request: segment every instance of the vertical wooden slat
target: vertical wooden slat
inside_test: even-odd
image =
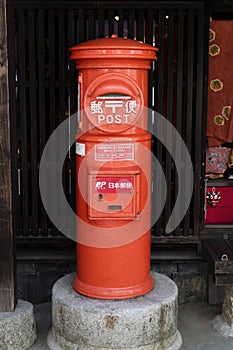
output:
[[[183,115],[182,111],[183,97],[183,66],[184,44],[184,11],[179,9],[177,19],[177,51],[176,74],[176,87],[175,91],[176,95],[176,129],[182,136],[182,123]],[[175,144],[175,149],[176,159],[180,159],[180,163],[181,165],[181,160],[179,157],[181,154],[180,144]],[[177,196],[179,185],[180,187],[178,176],[176,171],[175,178],[175,197]],[[179,224],[175,229],[175,235],[180,235],[181,225]],[[183,164],[182,174],[185,170],[184,165]]]
[[[67,104],[69,104],[70,108],[70,112],[73,114],[76,110],[75,88],[76,74],[75,69],[75,65],[71,63],[69,58],[70,56],[69,51],[67,51],[66,54],[68,57],[68,81],[67,83],[68,87],[68,91],[69,103],[67,100]],[[73,10],[69,10],[68,13],[68,24],[67,22],[68,28],[67,32],[68,34],[67,43],[68,49],[78,43],[76,42],[75,41],[75,34],[74,17],[75,15]],[[84,21],[80,20],[80,16],[78,21],[79,25],[78,31],[83,33],[84,31]]]
[[[158,55],[157,68],[158,72],[156,76],[157,76],[157,80],[156,84],[157,88],[155,91],[154,99],[156,104],[154,109],[163,115],[164,105],[164,22],[165,14],[163,10],[159,11],[158,20],[157,32],[158,38],[158,49],[159,47]],[[163,164],[162,145],[158,140],[155,140],[154,145],[154,151],[158,160],[159,160],[160,164]],[[164,229],[164,225],[162,216],[160,216],[155,225],[154,229],[154,233],[156,236],[160,236]],[[158,197],[157,190],[161,183],[161,174],[156,174],[155,171],[154,178],[154,191],[153,195]],[[162,132],[159,129],[159,125],[155,117],[154,124],[154,135],[156,135],[156,132]],[[157,197],[158,201],[162,199]]]
[[[158,56],[158,61],[157,65],[158,73],[158,78],[157,87],[158,85],[157,94],[157,103],[158,103],[157,107],[157,111],[162,114],[163,114],[164,100],[164,38],[165,34],[164,29],[164,22],[165,14],[164,10],[160,10],[162,11],[159,11],[158,26],[158,49],[159,47]],[[158,158],[161,159],[161,157]]]
[[[65,35],[64,37],[65,32],[64,15],[64,11],[60,9],[58,17],[58,32],[59,36],[58,49],[58,75],[59,87],[58,85],[59,93],[59,98],[58,102],[59,106],[59,111],[58,118],[60,124],[65,118],[65,91],[66,85],[65,78],[65,74],[67,70],[67,67],[65,59],[67,49],[65,46]]]
[[[151,108],[152,108],[152,104],[154,107],[154,100],[152,103],[152,94],[154,90],[154,73],[155,75],[154,69],[155,65],[153,62],[151,65],[151,68],[148,73],[148,107]],[[154,11],[152,10],[148,11],[147,12],[147,19],[148,17],[147,26],[146,35],[145,39],[146,43],[153,45],[153,29]],[[151,118],[148,120],[149,124],[148,126],[150,131],[151,130],[153,129],[153,124],[152,126],[153,120],[152,122]]]
[[[45,30],[44,28],[45,14],[44,10],[38,10],[38,18],[36,38],[37,45],[37,49],[38,69],[38,92],[39,100],[38,104],[39,124],[39,152],[41,156],[45,143],[46,139],[45,120],[45,64]]]
[[[200,176],[202,173],[202,162],[203,142],[205,135],[203,135],[203,116],[203,88],[204,64],[203,66],[204,58],[204,44],[207,44],[207,35],[209,34],[204,31],[204,20],[205,20],[203,7],[198,10],[198,22],[197,26],[198,30],[197,40],[198,44],[198,49],[196,53],[196,74],[197,78],[196,87],[196,122],[195,137],[196,141],[195,146],[195,154],[194,181],[195,185],[194,190],[194,198],[195,202],[194,209],[194,234],[198,235],[200,228],[200,218],[201,200],[200,202],[201,192],[205,190],[202,186],[202,182]],[[202,34],[205,33],[206,37]]]
[[[31,157],[30,182],[31,187],[30,191],[31,199],[31,211],[32,219],[31,221],[32,235],[38,236],[38,180],[37,157],[37,124],[36,91],[36,71],[35,42],[35,25],[34,14],[32,8],[28,12],[28,28],[31,28],[28,31],[29,57],[29,74],[30,94],[29,92],[30,100],[30,147],[29,149]]]
[[[112,34],[114,34],[114,10],[110,9],[112,10],[108,10],[108,37],[111,37]]]
[[[77,25],[78,25],[77,31],[78,31],[77,43],[74,42],[74,44],[78,44],[79,42],[83,42],[85,39],[85,25],[84,12],[83,10],[79,10],[78,13],[78,21]],[[72,22],[73,22],[74,19],[70,17],[72,12],[70,10],[69,12],[69,17]]]
[[[183,66],[184,44],[184,13],[183,9],[178,11],[177,24],[178,28],[177,29],[177,52],[176,73],[176,127],[177,131],[181,134],[182,130],[182,115],[183,93]]]
[[[94,10],[88,10],[88,20],[87,24],[88,28],[88,40],[94,39],[95,37],[95,21]]]
[[[154,73],[155,64],[153,63],[152,62],[150,71],[148,73],[148,107],[150,110],[154,108],[154,79],[155,71]],[[153,45],[154,27],[153,28],[154,20],[154,11],[149,9],[146,13],[147,22],[146,20],[147,26],[146,31],[145,42],[150,44]],[[152,226],[153,224],[153,218],[156,210],[155,199],[156,192],[155,189],[155,182],[154,165],[152,161],[152,180],[151,178],[152,184],[151,202],[151,206],[152,216],[151,214],[152,222]],[[147,115],[149,116],[148,123],[148,131],[153,133],[153,129],[154,115],[152,111]],[[153,151],[153,141],[152,143],[152,153]]]
[[[193,108],[193,92],[194,78],[193,74],[194,60],[194,11],[190,10],[188,14],[188,22],[187,45],[187,96],[186,119],[186,147],[191,155],[192,149],[192,130]],[[189,235],[189,229],[190,221],[189,212],[188,210],[184,218],[184,235]],[[183,185],[186,192],[186,177],[184,176],[183,181]]]
[[[155,11],[150,9],[147,12],[147,17],[148,19],[146,24],[147,26],[147,30],[146,43],[153,45],[154,29],[154,19]]]
[[[16,301],[15,268],[15,260],[14,237],[12,229],[12,213],[11,190],[11,184],[10,133],[9,101],[8,90],[8,71],[7,46],[6,1],[0,0],[0,35],[1,57],[0,86],[0,138],[0,219],[0,312],[9,312],[14,310]]]
[[[55,32],[55,11],[49,9],[48,14],[48,37],[49,45],[48,49],[49,61],[49,72],[48,70],[49,78],[49,123],[50,121],[49,137],[55,129],[56,125],[56,79],[55,70],[58,57],[56,57],[55,52],[55,42],[54,38]],[[48,190],[48,194],[51,190],[56,196],[56,174],[51,172],[50,171],[51,176],[47,182]],[[57,212],[58,201],[56,199],[55,203],[50,203],[51,206],[53,206],[55,211]],[[56,235],[56,230],[52,224],[51,236]],[[47,199],[47,201],[51,200],[49,194]]]
[[[130,9],[129,13],[128,28],[128,38],[133,39],[134,39],[134,29],[135,15],[135,11],[132,9]]]
[[[145,38],[145,34],[144,30],[145,26],[144,14],[144,10],[143,9],[139,9],[141,10],[138,10],[138,14],[137,29],[137,40],[144,42]]]
[[[48,114],[46,116],[46,110],[48,110],[48,104],[46,99],[48,88],[45,87],[45,76],[49,75],[45,70],[45,49],[46,51],[45,42],[45,25],[46,11],[42,10],[38,10],[38,25],[37,34],[36,39],[37,37],[38,52],[37,56],[38,56],[38,112],[39,126],[39,160],[42,155],[43,150],[46,142],[46,125]],[[40,198],[41,213],[40,226],[42,235],[45,236],[47,235],[48,224],[47,215],[43,206]]]
[[[57,74],[59,85],[58,83],[57,95],[58,99],[56,104],[58,121],[59,124],[63,122],[65,119],[66,108],[65,103],[65,88],[66,90],[65,74],[67,70],[67,67],[65,59],[65,54],[67,49],[65,47],[65,29],[64,14],[64,10],[59,10],[58,15],[58,35],[60,39],[58,43],[58,55],[57,59],[58,63],[58,70]],[[64,146],[63,143],[66,141],[61,138],[61,133],[59,133],[58,137],[57,152],[58,158],[60,153]],[[61,210],[62,206],[61,201],[61,193],[57,193],[57,215],[61,216],[62,214]],[[65,171],[62,172],[62,180],[64,188],[66,188],[67,174],[67,168],[64,163]],[[60,171],[62,171],[63,164],[57,163],[57,173],[56,179]],[[69,145],[66,143],[67,151]],[[68,129],[67,134],[68,136]]]
[[[193,11],[189,11],[188,16],[188,27],[187,48],[187,104],[186,111],[187,119],[186,136],[186,145],[189,151],[191,152],[192,140],[191,141],[192,129],[192,116],[193,94],[193,82],[194,76],[193,78],[194,58],[194,13]]]
[[[18,27],[18,23],[15,23],[15,18],[17,20],[16,11],[8,8],[8,42],[9,78],[9,98],[10,100],[9,109],[11,121],[10,123],[11,127],[11,158],[12,180],[12,201],[13,223],[13,232],[18,235],[20,231],[20,200],[18,184],[18,160],[17,153],[18,155],[19,133],[19,129],[17,126],[17,122],[18,116],[16,107],[18,102],[17,100],[18,94],[18,87],[16,87],[17,82],[16,81],[17,74],[16,65],[17,56],[16,55],[15,49],[18,43],[17,36],[15,35],[15,31],[17,32]],[[10,39],[15,37],[15,41]]]
[[[29,232],[29,212],[28,201],[29,197],[28,190],[28,152],[27,148],[28,146],[27,132],[28,128],[27,118],[28,114],[26,106],[27,106],[26,101],[26,57],[25,34],[25,19],[26,13],[21,8],[19,11],[19,25],[18,29],[19,33],[19,44],[18,48],[19,56],[19,86],[20,108],[20,140],[21,168],[22,190],[21,197],[22,195],[22,210],[23,216],[22,221],[23,235],[28,236]]]
[[[77,84],[76,79],[77,81],[76,74],[75,65],[68,60],[69,71],[68,80],[68,111],[69,117],[74,114],[77,110]],[[76,178],[75,155],[75,145],[72,145],[70,152],[70,158],[69,163],[70,170],[69,179],[70,183],[69,198],[69,202],[73,210],[75,210],[76,186]],[[76,44],[74,40],[74,21],[73,19],[74,13],[71,9],[68,13],[68,48]],[[82,10],[82,13],[79,12],[79,27],[78,29],[80,33],[84,33],[84,15]]]
[[[118,36],[122,38],[123,36],[124,38],[124,11],[120,9],[119,11],[118,9],[118,13],[117,11],[119,17],[118,26]]]
[[[172,122],[173,100],[173,86],[174,82],[173,80],[173,76],[174,66],[173,68],[174,62],[174,13],[170,10],[168,13],[168,34],[167,65],[167,91],[166,112],[166,118],[170,121]]]
[[[55,48],[54,43],[55,45],[54,34],[55,34],[54,29],[55,24],[54,23],[54,19],[55,13],[49,9],[48,14],[48,39],[49,43],[48,43],[49,65],[49,72],[48,70],[49,78],[49,107],[50,107],[49,111],[50,131],[50,135],[54,130],[56,125],[55,120],[56,116],[55,112],[56,108],[56,103],[55,98],[56,94],[55,91],[56,87],[55,74],[55,59],[57,62],[57,57],[55,57]]]
[[[104,29],[105,29],[104,27],[105,23],[104,12],[103,10],[99,10],[98,13],[98,36],[99,38],[103,38],[104,36]]]
[[[173,73],[174,48],[174,15],[171,9],[168,13],[168,37],[167,70],[167,87],[166,110],[166,119],[170,122],[172,122],[173,104]],[[167,150],[165,153],[165,170],[167,185],[167,199],[165,207],[165,222],[167,223],[171,213],[171,208],[172,190],[171,186],[172,182],[172,176],[171,171],[172,165],[171,156]],[[173,142],[172,138],[169,134],[168,130],[166,130],[166,141],[167,145]]]

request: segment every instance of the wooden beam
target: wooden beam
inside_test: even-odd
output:
[[[15,289],[15,257],[14,240],[12,226],[12,213],[11,190],[11,173],[10,140],[9,100],[8,85],[8,70],[7,47],[7,31],[6,8],[6,0],[0,0],[0,312],[13,311],[15,306],[16,296]]]

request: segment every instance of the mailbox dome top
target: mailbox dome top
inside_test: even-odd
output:
[[[156,53],[158,49],[153,46],[140,41],[137,41],[132,39],[120,38],[114,34],[109,38],[103,38],[86,41],[79,44],[69,49],[71,54],[70,59],[76,62],[76,66],[78,69],[104,66],[118,67],[122,68],[124,66],[126,67],[143,68],[149,69],[152,61],[157,59]]]
[[[117,34],[111,34],[113,35],[109,38],[105,38],[95,39],[83,42],[71,48],[70,47],[70,51],[82,50],[95,49],[105,48],[106,49],[110,49],[114,48],[115,49],[126,48],[130,49],[151,50],[155,51],[159,50],[157,48],[153,46],[140,41],[135,40],[126,38],[121,38],[116,35]]]

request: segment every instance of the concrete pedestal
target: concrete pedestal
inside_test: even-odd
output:
[[[36,330],[36,326],[33,311],[33,306],[28,302],[22,300],[18,300],[17,306],[13,312],[4,312],[0,313],[0,350],[25,350],[33,345],[37,338]]]
[[[225,292],[224,299],[222,307],[222,314],[215,317],[213,321],[211,321],[212,326],[221,334],[226,337],[233,337],[233,286],[231,285],[227,287],[226,286]]]
[[[75,275],[71,274],[67,275],[56,282],[53,288],[52,313],[53,311],[52,329],[48,336],[48,345],[51,350],[108,350],[112,349],[131,350],[179,350],[182,344],[182,340],[179,332],[177,329],[177,300],[178,292],[175,283],[166,276],[152,272],[152,276],[155,281],[155,288],[149,293],[144,296],[125,300],[116,300],[112,301],[92,299],[82,296],[73,290],[72,285]]]

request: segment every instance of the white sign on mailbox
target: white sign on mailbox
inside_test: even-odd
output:
[[[134,120],[138,112],[138,108],[137,101],[129,96],[123,95],[107,94],[109,95],[97,96],[96,99],[90,102],[90,109],[91,115],[96,116],[97,120],[97,124],[132,124],[132,117]]]

